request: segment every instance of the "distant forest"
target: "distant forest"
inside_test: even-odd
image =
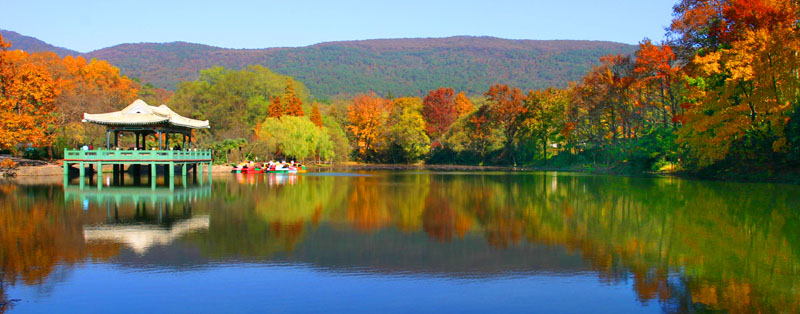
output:
[[[324,43],[300,48],[226,49],[204,45],[179,42],[161,44],[147,43],[117,45],[83,54],[47,44],[34,38],[3,30],[2,35],[13,43],[15,47],[31,52],[52,51],[60,55],[80,55],[87,59],[95,58],[106,61],[120,68],[122,74],[137,78],[154,86],[171,90],[176,90],[179,82],[197,80],[200,70],[217,66],[233,69],[242,69],[249,65],[259,64],[281,74],[290,76],[304,83],[317,99],[329,99],[337,95],[350,96],[371,91],[383,96],[423,96],[429,91],[445,85],[472,95],[480,95],[493,84],[502,83],[518,86],[525,90],[552,87],[564,88],[571,81],[577,81],[593,66],[597,65],[601,56],[612,54],[629,54],[637,50],[635,46],[619,43],[595,41],[553,41],[511,40],[488,37],[463,37],[412,39],[387,39]]]

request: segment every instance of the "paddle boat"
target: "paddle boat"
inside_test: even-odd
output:
[[[271,165],[267,168],[267,172],[270,173],[288,173],[290,169],[285,165],[287,164],[280,163],[276,163]]]
[[[244,173],[248,174],[253,173],[260,173],[264,172],[260,165],[256,163],[249,162],[247,163],[242,163],[235,166],[233,168],[231,172],[234,173]]]

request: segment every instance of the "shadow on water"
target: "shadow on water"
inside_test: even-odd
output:
[[[89,260],[131,268],[189,270],[233,263],[283,263],[308,265],[324,272],[460,278],[489,278],[542,273],[564,275],[592,272],[600,281],[613,285],[632,281],[637,302],[658,301],[664,312],[697,312],[721,310],[731,312],[800,312],[800,210],[800,187],[782,185],[690,181],[673,178],[636,178],[546,173],[487,173],[373,172],[368,175],[224,175],[215,177],[213,184],[190,181],[171,190],[163,183],[153,190],[146,180],[137,184],[105,185],[99,190],[93,184],[61,186],[58,182],[1,183],[0,193],[0,260],[2,287],[45,284],[58,267],[78,267]]]

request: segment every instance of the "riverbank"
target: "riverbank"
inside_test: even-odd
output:
[[[309,166],[309,169],[323,171],[327,170],[340,171],[362,171],[385,170],[395,170],[399,171],[408,170],[452,171],[527,171],[531,170],[530,168],[518,167],[492,166],[455,165],[423,164],[366,164],[349,162],[332,165],[318,166]]]
[[[800,171],[775,172],[760,170],[754,170],[734,172],[714,173],[691,172],[679,170],[654,172],[635,170],[623,165],[607,165],[603,164],[560,166],[529,166],[517,167],[495,166],[455,165],[425,164],[367,164],[351,162],[330,165],[308,165],[309,170],[316,171],[403,171],[416,170],[439,171],[546,171],[567,172],[636,177],[675,177],[687,179],[738,182],[758,182],[792,184],[800,184]],[[18,164],[11,168],[0,168],[0,177],[26,177],[63,176],[63,169],[60,161],[50,162],[0,156],[0,162],[9,159]],[[213,165],[211,171],[216,174],[231,172],[231,166],[225,165]],[[103,171],[108,172],[112,171],[112,165],[105,165]]]

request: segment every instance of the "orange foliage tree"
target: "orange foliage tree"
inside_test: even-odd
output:
[[[517,136],[523,124],[528,117],[529,109],[524,103],[525,97],[519,88],[512,88],[507,85],[496,84],[490,87],[489,91],[484,94],[490,103],[490,115],[494,123],[501,129],[504,136],[504,149],[512,164],[516,165],[516,160],[514,156],[514,149],[518,140]]]
[[[313,102],[310,115],[309,117],[312,123],[314,123],[317,127],[322,128],[323,126],[322,118],[321,114],[319,110],[319,107],[317,102]]]
[[[690,105],[686,117],[686,126],[681,133],[681,141],[690,145],[697,164],[704,166],[725,158],[734,147],[737,157],[746,160],[763,160],[772,165],[775,152],[782,152],[788,147],[784,131],[792,104],[800,98],[800,80],[797,75],[800,70],[800,61],[797,57],[800,46],[800,33],[797,22],[800,15],[800,4],[791,0],[740,0],[706,1],[682,0],[675,8],[675,17],[670,30],[677,38],[678,43],[691,63],[692,71],[690,81],[701,93]]]
[[[7,50],[11,45],[0,36],[0,149],[8,149],[14,152],[19,152],[17,144],[25,143],[37,146],[49,146],[53,139],[52,133],[55,126],[55,99],[58,95],[59,91],[53,79],[45,68],[37,64],[30,62],[30,55],[20,50],[12,51]]]
[[[347,112],[348,124],[346,127],[355,143],[359,153],[362,159],[367,159],[370,153],[375,153],[380,140],[380,136],[383,132],[383,128],[387,122],[388,114],[391,110],[392,102],[373,94],[362,94],[355,97]]]
[[[284,111],[283,107],[281,103],[281,98],[276,96],[272,96],[270,105],[268,107],[268,117],[273,118],[279,118],[283,115]]]
[[[295,116],[304,116],[304,112],[302,108],[302,101],[298,97],[294,89],[294,83],[291,79],[287,80],[287,84],[284,95],[283,94],[283,99],[286,104],[285,114]]]
[[[464,116],[474,110],[474,106],[472,102],[468,99],[464,92],[459,92],[461,93],[456,94],[454,101],[455,108],[457,113],[458,117]]]

